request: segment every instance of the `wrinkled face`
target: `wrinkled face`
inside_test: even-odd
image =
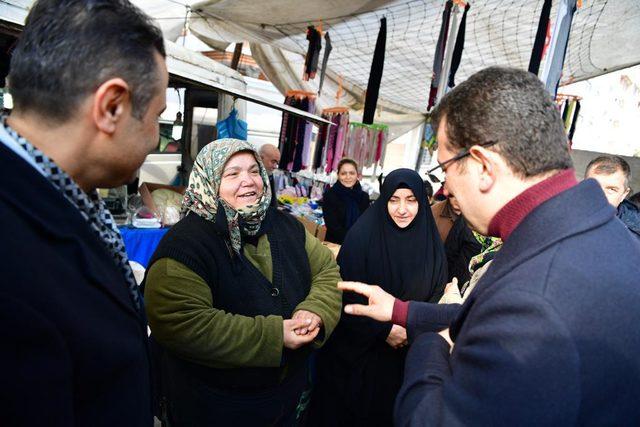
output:
[[[591,171],[587,174],[587,178],[593,178],[597,180],[601,187],[608,201],[616,209],[629,193],[630,189],[625,184],[625,176],[622,170],[617,170],[615,173],[607,175],[605,174],[595,173],[595,171]]]
[[[138,169],[144,161],[147,155],[157,147],[159,140],[159,117],[166,107],[166,90],[168,82],[168,75],[165,60],[157,53],[156,58],[158,66],[159,83],[142,119],[135,118],[132,114],[130,104],[121,128],[114,137],[111,156],[105,153],[105,159],[108,155],[111,159],[110,169],[114,176],[114,185],[120,185],[132,181]]]
[[[260,155],[266,170],[269,173],[278,168],[280,160],[280,154],[279,150],[275,149],[268,149]]]
[[[356,183],[358,179],[358,174],[356,168],[352,164],[346,163],[343,164],[338,172],[338,179],[342,185],[348,188],[353,187]]]
[[[390,198],[387,204],[388,213],[398,227],[405,228],[410,225],[417,214],[419,207],[418,201],[413,193],[410,189],[402,188],[398,188]]]
[[[219,190],[219,196],[233,208],[237,210],[251,204],[256,204],[262,195],[264,185],[260,172],[259,166],[253,154],[248,152],[241,152],[234,155],[228,160],[223,169]]]

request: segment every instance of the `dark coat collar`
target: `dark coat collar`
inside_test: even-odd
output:
[[[607,201],[599,185],[593,180],[586,180],[569,189],[564,191],[541,204],[527,215],[513,231],[510,237],[497,254],[492,265],[469,296],[457,318],[452,324],[450,333],[454,340],[469,311],[477,299],[485,292],[495,286],[498,281],[517,266],[558,242],[569,237],[599,227],[615,218],[616,211]]]
[[[10,206],[35,227],[39,229],[48,241],[73,241],[79,249],[74,255],[83,259],[75,261],[75,265],[82,265],[85,269],[84,273],[91,278],[91,282],[103,288],[126,310],[137,317],[141,317],[136,311],[128,294],[127,287],[110,254],[75,207],[43,176],[30,165],[2,143],[0,143],[0,168],[3,172],[3,181],[0,187],[0,199]],[[37,253],[36,247],[33,253]]]
[[[618,206],[617,215],[620,220],[626,225],[628,229],[632,231],[638,237],[640,237],[640,208],[639,208],[631,202],[627,200],[623,200],[623,202]]]

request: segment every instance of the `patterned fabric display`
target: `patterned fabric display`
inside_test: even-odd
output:
[[[82,216],[88,223],[97,237],[104,244],[116,263],[124,277],[134,306],[140,312],[142,308],[142,299],[132,271],[129,264],[123,241],[112,215],[100,198],[96,190],[88,194],[83,191],[66,172],[59,168],[57,164],[6,124],[6,118],[2,117],[2,124],[8,133],[27,153],[44,173],[46,177],[55,188],[60,191],[71,204],[76,207]]]
[[[183,216],[190,211],[211,222],[215,222],[219,203],[223,206],[228,225],[231,246],[236,253],[240,255],[241,247],[241,231],[248,235],[255,235],[259,230],[271,201],[271,193],[267,174],[260,157],[251,143],[235,139],[227,138],[217,140],[208,144],[201,150],[196,159],[189,180],[189,184],[183,200],[182,211]],[[218,196],[224,165],[232,156],[241,151],[247,151],[253,154],[259,166],[263,184],[263,193],[257,203],[237,210],[233,208],[226,202]]]

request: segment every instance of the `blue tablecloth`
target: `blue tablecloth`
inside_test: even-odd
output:
[[[130,260],[140,263],[143,267],[147,268],[148,263],[160,241],[170,228],[148,229],[140,229],[127,226],[118,227],[123,239],[127,254]]]

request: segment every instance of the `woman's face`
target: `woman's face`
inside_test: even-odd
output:
[[[356,183],[358,179],[358,175],[356,169],[352,164],[346,163],[341,166],[338,172],[338,179],[340,183],[344,186],[348,188],[352,188]]]
[[[398,227],[405,228],[410,225],[417,214],[419,207],[418,201],[411,190],[406,188],[398,188],[390,198],[387,204],[388,212],[390,216]]]
[[[255,204],[259,200],[262,195],[264,186],[260,172],[259,166],[253,154],[248,152],[241,152],[234,155],[228,160],[223,169],[218,196],[236,210],[251,204]]]

